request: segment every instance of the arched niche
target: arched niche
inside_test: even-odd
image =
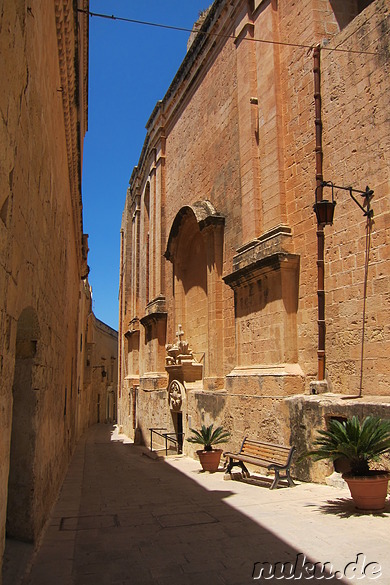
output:
[[[173,221],[169,235],[165,257],[173,263],[174,283],[174,305],[175,309],[174,326],[183,325],[185,338],[190,344],[196,358],[203,361],[205,377],[215,377],[222,368],[222,355],[223,339],[218,327],[218,317],[215,309],[220,305],[222,288],[222,261],[224,217],[217,213],[211,202],[205,200],[181,208]]]

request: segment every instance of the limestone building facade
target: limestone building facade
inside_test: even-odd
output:
[[[147,134],[138,164],[131,175],[122,222],[120,300],[118,421],[125,433],[149,444],[150,428],[166,428],[168,432],[187,435],[189,428],[213,422],[226,426],[232,433],[230,448],[237,449],[245,435],[302,447],[310,440],[314,428],[325,425],[327,417],[374,412],[390,417],[387,357],[390,348],[389,177],[389,39],[390,5],[384,0],[304,0],[215,0],[206,14],[182,64],[163,99],[157,103],[146,125]],[[364,191],[368,185],[374,197],[355,193],[356,205],[349,190],[333,188],[336,205],[333,225],[318,227],[313,208],[315,198],[332,199],[332,189],[322,182]],[[321,285],[318,274],[319,230],[324,237],[325,286]],[[321,303],[325,303],[326,345],[324,350],[317,341],[324,326]],[[374,211],[373,219],[364,214],[368,199]],[[193,454],[191,446],[184,441],[184,452]],[[313,53],[321,61],[316,73]],[[325,372],[320,376],[320,363],[325,364]],[[367,270],[366,242],[370,250]],[[308,478],[310,469],[300,472]]]
[[[84,379],[84,398],[89,402],[82,407],[82,411],[89,414],[89,424],[102,423],[115,423],[117,416],[117,406],[118,354],[118,332],[100,320],[91,311],[87,322]]]
[[[31,3],[23,0],[0,0],[0,151],[0,429],[0,559],[3,554],[5,535],[33,542],[37,540],[61,484],[76,441],[88,422],[88,415],[77,406],[83,384],[85,336],[90,297],[87,261],[88,242],[82,228],[81,176],[83,141],[87,126],[88,82],[88,16],[77,12],[77,8],[88,9],[88,0],[38,0]]]

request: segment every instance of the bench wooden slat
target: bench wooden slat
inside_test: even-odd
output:
[[[245,437],[243,443],[244,445],[245,443],[250,444],[271,447],[281,450],[289,451],[292,447],[284,446],[279,444],[271,443]]]
[[[272,456],[276,456],[282,458],[286,458],[290,450],[291,449],[289,449],[282,451],[276,450],[273,448],[268,448],[265,446],[262,447],[260,446],[244,445],[244,448],[239,452],[244,453],[268,453]]]
[[[261,467],[265,467],[269,468],[267,467],[275,462],[270,459],[262,459],[258,457],[252,457],[248,455],[234,454],[225,453],[227,454],[225,455],[230,455],[236,459],[242,461],[249,462],[247,463],[252,463]]]
[[[249,476],[249,472],[243,462],[275,470],[275,478],[271,486],[271,490],[278,485],[280,478],[280,471],[284,472],[283,478],[287,479],[290,487],[295,485],[290,475],[290,467],[293,454],[295,451],[295,447],[288,447],[265,442],[245,437],[242,443],[241,449],[238,453],[226,452],[225,455],[229,460],[229,464],[225,473],[230,474],[232,467],[238,465],[242,468],[243,472]]]

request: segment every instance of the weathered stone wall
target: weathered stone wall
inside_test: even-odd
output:
[[[95,317],[91,312],[88,318],[85,357],[85,366],[84,386],[82,390],[82,398],[85,403],[81,409],[88,415],[88,426],[99,422],[112,423],[116,421],[116,410],[118,379],[118,333],[110,327]]]
[[[364,394],[388,394],[384,358],[389,338],[385,323],[389,307],[387,291],[390,270],[386,266],[386,227],[388,223],[388,201],[389,169],[385,161],[389,151],[389,112],[385,96],[389,89],[388,72],[389,10],[386,2],[376,1],[337,33],[336,15],[340,21],[342,3],[332,3],[332,9],[317,11],[315,24],[321,38],[330,40],[321,51],[321,82],[323,129],[324,179],[343,186],[352,186],[363,191],[368,184],[375,192],[372,204],[374,211],[368,281],[365,343]],[[282,74],[287,83],[283,85],[285,132],[285,167],[287,212],[293,231],[294,251],[301,257],[300,268],[298,327],[299,356],[309,380],[316,375],[315,355],[317,334],[316,255],[316,239],[312,209],[315,183],[313,87],[312,56],[300,48],[283,49]],[[334,391],[344,393],[356,393],[359,387],[363,305],[366,219],[346,191],[335,190],[336,204],[334,226],[325,228],[325,273],[327,340],[326,351],[328,376]],[[280,3],[284,39],[293,42],[293,37],[311,45],[307,23],[299,18],[301,7]],[[330,189],[324,189],[324,198],[331,198]],[[335,47],[357,52],[331,51]]]
[[[322,77],[324,124],[324,178],[339,185],[352,186],[362,190],[368,185],[375,192],[371,203],[374,211],[371,233],[368,272],[364,353],[363,391],[365,396],[389,395],[389,385],[387,359],[390,349],[390,289],[389,266],[390,251],[388,231],[390,219],[389,189],[390,183],[389,157],[390,147],[390,111],[388,101],[389,90],[390,8],[386,1],[375,2],[338,35],[337,46],[353,50],[367,52],[362,54],[324,52],[322,59]],[[366,218],[347,192],[336,190],[336,205],[334,225],[326,231],[327,300],[328,340],[327,361],[334,392],[356,392],[359,387],[363,316],[364,281],[365,277]],[[363,204],[363,196],[355,194],[359,202]],[[333,40],[330,47],[337,45]]]
[[[291,431],[291,442],[296,446],[298,457],[313,448],[313,442],[317,437],[317,429],[326,429],[327,423],[331,418],[344,419],[357,415],[361,421],[368,415],[375,416],[385,419],[390,419],[390,401],[388,397],[375,398],[359,400],[329,393],[321,396],[297,396],[289,398],[286,402],[289,412]],[[326,461],[313,462],[309,459],[304,459],[299,464],[296,457],[294,468],[297,475],[302,479],[307,481],[322,482],[335,471],[333,463]],[[380,469],[381,462],[377,463]]]
[[[159,420],[174,426],[178,415],[168,411],[167,378],[164,361],[164,343],[173,342],[180,323],[185,337],[202,366],[201,389],[182,377],[186,394],[181,413],[184,433],[203,422],[224,423],[232,433],[232,445],[238,446],[244,433],[286,444],[293,440],[287,396],[310,393],[310,383],[317,378],[318,357],[317,228],[313,207],[316,183],[314,84],[312,47],[321,43],[321,76],[324,178],[340,185],[374,189],[364,355],[363,396],[387,396],[385,357],[390,336],[385,320],[389,309],[389,271],[387,238],[389,170],[389,110],[385,97],[389,89],[389,6],[382,0],[375,0],[359,13],[358,3],[321,0],[291,1],[254,1],[252,13],[247,2],[215,0],[202,26],[203,33],[194,40],[164,99],[157,104],[147,123],[147,136],[138,167],[133,169],[123,222],[125,268],[122,289],[127,297],[121,308],[124,335],[121,339],[128,386],[139,386],[136,424],[143,432]],[[326,354],[328,388],[339,394],[357,394],[360,379],[365,237],[365,216],[345,191],[338,191],[334,224],[325,228]],[[135,412],[127,397],[118,403],[120,421],[125,427]],[[158,392],[159,415],[154,407],[153,391]]]
[[[86,301],[82,293],[86,254],[82,249],[83,239],[81,213],[80,174],[82,140],[86,125],[86,112],[79,116],[76,106],[75,92],[84,98],[85,82],[79,78],[74,65],[81,59],[76,50],[77,23],[72,3],[36,1],[31,6],[22,0],[0,0],[0,52],[2,56],[0,67],[0,152],[0,418],[0,555],[3,550],[6,521],[9,534],[23,539],[36,540],[61,484],[79,429],[76,420],[78,384],[82,374],[78,368],[82,325],[79,321],[80,305]],[[14,513],[24,495],[28,501],[22,517]],[[77,132],[77,120],[82,118],[79,136]]]

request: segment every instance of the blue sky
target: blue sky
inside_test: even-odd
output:
[[[189,33],[137,24],[90,17],[89,88],[89,103],[88,130],[84,143],[82,191],[84,232],[89,234],[89,265],[91,270],[89,280],[93,290],[93,311],[98,318],[114,328],[118,329],[118,307],[120,228],[127,187],[133,169],[137,164],[146,134],[145,125],[157,101],[163,98],[185,55]],[[211,0],[90,0],[90,11],[127,18],[187,28],[191,29],[200,12],[211,4]]]

